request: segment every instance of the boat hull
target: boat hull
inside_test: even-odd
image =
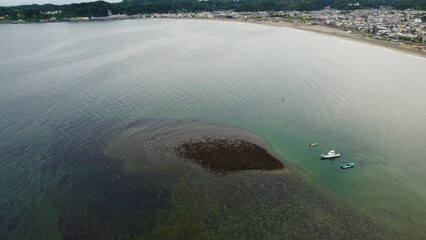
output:
[[[328,156],[323,154],[319,156],[321,156],[321,158],[326,159],[335,158],[340,157],[340,154],[336,154],[331,156]]]
[[[353,163],[348,163],[350,164],[345,164],[341,165],[342,170],[343,169],[352,168],[356,165]]]

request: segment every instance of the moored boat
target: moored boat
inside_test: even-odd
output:
[[[325,154],[323,154],[319,155],[323,158],[333,158],[340,157],[340,153],[336,152],[334,151],[336,150],[331,150],[329,151]]]
[[[343,169],[355,167],[353,166],[356,164],[352,163],[345,163],[347,164],[342,164],[341,167]]]

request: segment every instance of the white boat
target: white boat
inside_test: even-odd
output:
[[[325,154],[323,154],[319,155],[323,158],[333,158],[340,157],[340,153],[335,152],[335,150],[331,150]]]

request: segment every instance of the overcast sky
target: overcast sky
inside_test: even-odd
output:
[[[85,2],[98,1],[96,0],[0,0],[0,6],[15,6],[19,5],[38,4],[45,4],[49,3],[59,5],[63,4],[76,3]],[[120,2],[123,0],[104,0],[102,1],[111,2]]]

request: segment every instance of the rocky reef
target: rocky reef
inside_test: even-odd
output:
[[[220,138],[203,138],[199,140],[194,140],[184,141],[174,148],[177,155],[182,158],[188,159],[214,172],[220,172],[224,173],[245,170],[276,170],[283,169],[284,165],[277,159],[271,155],[263,148],[253,143],[243,140],[238,139]]]

